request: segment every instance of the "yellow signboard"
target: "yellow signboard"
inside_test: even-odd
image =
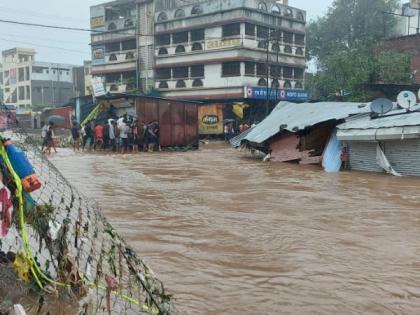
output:
[[[199,133],[208,135],[209,134],[223,134],[223,105],[219,104],[212,104],[210,105],[198,106],[198,117]]]
[[[100,27],[105,25],[105,19],[102,15],[101,17],[95,17],[91,18],[91,28],[93,28]]]
[[[208,41],[207,44],[207,48],[210,49],[217,49],[221,48],[232,47],[241,45],[241,40],[240,38],[237,38],[233,39],[216,40]]]

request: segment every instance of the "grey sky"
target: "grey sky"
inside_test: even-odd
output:
[[[83,60],[90,60],[89,33],[55,30],[22,26],[0,23],[0,51],[18,46],[37,49],[37,60],[55,62],[75,64],[82,64]],[[101,3],[106,1],[100,0],[18,0],[14,1],[6,0],[0,0],[0,19],[4,19],[53,25],[89,28],[89,6]],[[333,0],[322,0],[318,1],[308,0],[289,0],[289,5],[307,10],[309,19],[324,14]]]

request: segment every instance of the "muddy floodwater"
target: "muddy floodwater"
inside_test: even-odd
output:
[[[284,164],[266,164],[248,157],[222,144],[212,144],[192,152],[122,155],[82,154],[64,150],[52,158],[57,167],[85,194],[96,199],[113,225],[149,264],[176,299],[176,305],[184,314],[420,314],[420,179],[360,173],[326,174],[316,167],[306,167]]]

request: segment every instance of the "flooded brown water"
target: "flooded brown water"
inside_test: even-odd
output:
[[[63,151],[53,158],[54,162],[73,183],[89,196],[95,198],[116,228],[148,263],[175,296],[178,308],[186,314],[420,314],[420,179],[360,173],[325,174],[316,167],[303,167],[285,164],[266,164],[243,156],[240,152],[218,144],[213,144],[194,152],[124,155],[83,155]]]

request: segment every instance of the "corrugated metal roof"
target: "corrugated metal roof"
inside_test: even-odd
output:
[[[296,132],[320,123],[331,120],[338,120],[346,118],[352,115],[370,112],[370,108],[367,103],[332,102],[308,103],[302,103],[298,104],[287,102],[280,102],[270,115],[253,129],[244,139],[256,143],[262,143],[278,133],[281,130],[286,130],[292,132]]]
[[[374,119],[371,119],[369,115],[348,120],[344,123],[338,126],[338,129],[342,130],[355,129],[371,129],[388,128],[410,126],[415,126],[420,125],[420,111],[408,112],[407,114],[405,110],[395,110],[390,112],[386,115],[382,117]],[[420,109],[420,106],[417,106],[412,108],[412,109],[416,110]]]
[[[229,141],[232,146],[232,147],[236,148],[240,147],[242,140],[256,127],[253,127],[238,135],[233,138]]]

